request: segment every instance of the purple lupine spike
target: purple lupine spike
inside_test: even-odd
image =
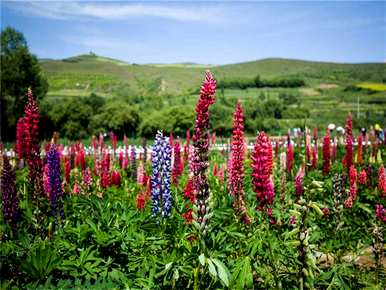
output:
[[[63,207],[62,202],[63,192],[62,187],[60,167],[60,157],[55,144],[52,144],[50,149],[47,155],[48,173],[50,189],[49,197],[51,208],[51,214],[54,215],[58,212],[63,220],[64,218]]]
[[[16,184],[16,177],[15,170],[11,166],[7,157],[5,156],[3,160],[3,165],[1,179],[1,186],[3,214],[6,221],[15,229],[19,212],[19,200],[17,195]]]
[[[162,208],[161,215],[162,217],[166,217],[170,215],[172,206],[172,198],[170,186],[171,186],[171,181],[170,183],[171,177],[171,147],[170,142],[168,142],[165,137],[164,139],[162,149],[162,176],[161,174],[162,182],[161,188],[162,200]]]
[[[154,145],[152,151],[152,174],[151,178],[152,192],[152,199],[153,205],[152,212],[154,216],[160,213],[162,217],[167,217],[170,215],[172,206],[172,196],[170,188],[171,184],[171,147],[167,138],[164,137],[161,132],[158,132],[155,139]]]
[[[162,153],[161,148],[163,140],[163,136],[161,132],[158,132],[156,136],[154,144],[152,149],[152,153],[151,157],[152,165],[151,187],[152,189],[151,191],[153,207],[152,208],[152,212],[154,216],[159,212],[160,212],[160,194],[161,178],[160,174],[161,168],[161,155]]]

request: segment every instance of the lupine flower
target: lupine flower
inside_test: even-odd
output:
[[[137,183],[141,185],[144,185],[147,183],[144,184],[144,173],[145,175],[143,163],[141,159],[140,158],[137,170]]]
[[[162,217],[166,217],[170,215],[171,211],[172,202],[172,198],[170,189],[171,161],[171,148],[169,143],[167,139],[163,136],[161,132],[158,132],[155,139],[154,145],[152,151],[152,166],[151,189],[152,199],[153,205],[152,212],[154,216],[160,212]]]
[[[83,185],[87,187],[90,187],[92,184],[92,179],[90,169],[87,167],[86,169],[82,171],[83,179]]]
[[[284,152],[283,151],[280,155],[280,174],[281,174],[280,178],[280,182],[281,186],[280,187],[281,191],[280,198],[283,203],[285,199],[286,185],[286,153]]]
[[[183,156],[184,164],[188,161],[189,161],[190,142],[190,131],[189,128],[186,132],[186,141],[184,145],[184,154]]]
[[[123,159],[124,159],[123,155],[123,151],[120,151],[118,156],[118,160],[120,168],[122,169],[123,167]]]
[[[111,179],[111,184],[117,186],[118,188],[121,184],[121,176],[119,172],[120,171],[115,170],[113,172],[112,170]]]
[[[103,159],[101,165],[100,181],[100,185],[102,188],[106,188],[110,186],[110,181],[111,183],[110,176],[110,157],[108,153],[106,152],[103,157]]]
[[[360,174],[359,177],[359,183],[362,185],[366,185],[367,183],[367,175],[365,170],[363,169]]]
[[[334,160],[336,160],[337,152],[337,144],[338,142],[336,137],[335,136],[334,141],[332,145],[331,152],[332,152],[331,154],[332,160],[336,161]]]
[[[303,180],[305,172],[304,170],[304,166],[301,166],[299,169],[297,174],[295,178],[295,193],[298,197],[299,196],[303,194]]]
[[[216,81],[213,78],[212,74],[208,71],[205,76],[205,79],[201,87],[199,99],[196,108],[196,115],[193,138],[193,154],[192,159],[193,179],[193,183],[195,191],[196,201],[196,207],[197,211],[195,213],[199,227],[200,232],[204,235],[207,233],[208,228],[207,223],[209,211],[210,192],[207,174],[208,164],[209,136],[209,106],[215,102]]]
[[[386,223],[386,208],[382,207],[384,206],[380,204],[377,204],[375,208],[375,214],[376,218],[380,220],[381,222]]]
[[[17,195],[16,184],[16,174],[14,170],[11,166],[8,159],[5,155],[3,158],[3,162],[1,178],[1,190],[2,204],[3,214],[5,221],[9,224],[15,229],[18,218],[19,212],[19,200]]]
[[[48,172],[49,179],[50,183],[50,192],[49,196],[51,208],[51,214],[54,215],[57,213],[64,219],[63,207],[61,199],[62,199],[63,195],[62,185],[61,181],[60,162],[60,157],[55,144],[52,144],[47,156]]]
[[[357,190],[357,186],[356,182],[357,178],[357,173],[356,169],[354,165],[351,165],[349,172],[350,188],[350,195],[353,201],[356,199]]]
[[[260,210],[272,204],[274,200],[275,195],[273,186],[271,178],[273,167],[272,147],[268,136],[262,131],[257,136],[252,154],[252,177],[253,189],[256,194],[256,199],[260,202],[259,207]]]
[[[134,146],[132,146],[131,151],[130,157],[130,161],[131,169],[130,167],[131,176],[135,181],[137,178],[137,174],[136,157],[136,151]]]
[[[181,159],[181,153],[180,144],[178,140],[175,142],[174,143],[174,158],[172,175],[172,179],[174,184],[177,185],[178,183],[178,178],[182,175],[183,171],[183,165]]]
[[[127,151],[126,152],[126,153],[122,163],[122,168],[123,170],[127,170],[128,169],[128,165],[129,163]]]
[[[75,158],[75,166],[79,166],[83,171],[86,167],[85,154],[85,151],[83,147],[82,147],[77,150]]]
[[[31,89],[28,89],[28,101],[25,107],[25,123],[28,128],[29,132],[29,149],[31,154],[40,154],[39,142],[38,138],[39,132],[39,109],[36,101],[33,96]]]
[[[51,190],[50,187],[50,184],[48,172],[48,165],[47,163],[44,167],[43,174],[43,185],[44,191],[46,194],[48,198]]]
[[[378,171],[378,189],[381,197],[385,197],[386,195],[386,175],[385,168],[382,166],[381,166]]]
[[[188,211],[182,214],[183,219],[184,217],[185,223],[186,224],[188,224],[192,222],[193,220],[193,211],[194,210],[190,209]]]
[[[306,162],[308,168],[311,162],[311,136],[307,134],[306,137],[306,147],[305,145],[306,153]]]
[[[28,155],[29,144],[26,142],[29,142],[29,134],[28,129],[25,118],[21,117],[18,121],[17,123],[16,130],[16,136],[15,151],[19,158],[20,159],[27,159]]]
[[[311,166],[314,170],[315,169],[317,168],[318,158],[318,151],[316,146],[312,147],[311,154],[312,152],[312,162]]]
[[[195,204],[195,198],[194,191],[193,182],[191,178],[189,178],[185,186],[184,191],[184,197],[189,200],[191,204]],[[193,220],[192,212],[193,214],[193,212],[189,205],[185,205],[188,209],[188,211],[183,214],[182,215],[185,220],[186,225],[187,224],[192,222]]]
[[[330,136],[329,131],[328,129],[323,139],[323,173],[324,175],[328,175],[330,171],[330,154],[331,150],[330,147]]]
[[[172,152],[170,143],[168,144],[165,140],[164,145],[162,148],[162,158],[163,160],[161,177],[162,179],[161,187],[162,201],[162,208],[161,215],[162,217],[166,217],[170,215],[172,207],[172,196],[170,186],[171,188],[171,158]]]
[[[146,196],[144,194],[140,193],[138,195],[137,193],[136,202],[136,208],[140,210],[143,210],[145,208],[146,200]]]
[[[29,171],[29,177],[33,188],[34,196],[36,197],[40,195],[43,191],[43,166],[42,161],[40,157],[40,150],[38,137],[39,133],[39,109],[36,101],[33,96],[32,91],[28,88],[28,100],[24,111],[25,115],[24,120],[24,124],[26,132],[23,135],[25,139],[22,144],[26,146],[27,150],[27,155]]]
[[[151,196],[151,185],[150,178],[149,180],[146,176],[146,188],[145,190],[138,193],[136,199],[136,208],[140,210],[143,210],[145,207],[147,202]]]
[[[352,124],[352,117],[350,112],[346,120],[345,131],[345,144],[346,152],[343,161],[343,163],[347,168],[349,170],[352,164],[353,154],[353,143]]]
[[[244,180],[244,159],[245,155],[244,136],[244,120],[243,111],[240,103],[238,101],[233,117],[233,130],[231,150],[232,161],[231,164],[231,173],[230,190],[233,197],[234,195],[234,201],[233,206],[237,214],[242,218],[245,223],[250,223],[250,218],[248,217],[247,210],[245,205]]]
[[[193,183],[192,179],[189,179],[186,184],[184,190],[184,197],[190,200],[190,201],[193,205],[195,203],[195,199]]]
[[[71,166],[70,161],[68,157],[63,157],[64,165],[64,178],[66,183],[69,183],[70,182],[70,178]]]
[[[73,194],[78,195],[80,194],[80,187],[77,180],[75,180],[73,188]]]
[[[289,135],[288,134],[287,145],[287,171],[290,175],[291,174],[293,165],[294,154],[293,147],[291,140]]]
[[[363,160],[362,156],[363,152],[362,154],[363,149],[362,151],[363,143],[363,135],[361,134],[359,134],[358,139],[357,156],[357,161],[358,165],[361,165],[362,163],[362,158]]]

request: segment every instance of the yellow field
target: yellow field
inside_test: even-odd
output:
[[[386,84],[378,83],[359,83],[361,84],[357,84],[356,86],[361,88],[368,89],[376,91],[386,91]]]

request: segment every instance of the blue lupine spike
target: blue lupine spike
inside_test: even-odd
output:
[[[59,153],[56,148],[55,144],[52,144],[49,151],[47,155],[48,173],[50,187],[50,191],[49,196],[51,208],[51,215],[55,215],[57,211],[63,220],[64,216],[61,199],[63,197],[63,193],[61,180],[60,163],[60,158]]]
[[[152,189],[152,201],[153,205],[152,212],[154,216],[160,213],[161,217],[165,217],[169,216],[171,212],[172,202],[172,197],[170,188],[171,168],[171,147],[169,143],[167,138],[163,136],[161,132],[158,132],[155,139],[154,145],[152,151],[152,175],[151,179]]]

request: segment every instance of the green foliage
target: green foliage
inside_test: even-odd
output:
[[[36,57],[29,52],[28,46],[23,34],[10,27],[6,27],[1,32],[0,39],[1,37],[1,86],[0,104],[1,114],[1,138],[4,140],[13,140],[15,129],[18,118],[22,116],[26,100],[27,89],[31,88],[34,94],[38,99],[42,99],[46,94],[48,87],[46,79],[42,74]]]
[[[192,129],[194,117],[193,113],[191,109],[184,106],[172,106],[174,107],[167,108],[154,112],[147,116],[145,116],[143,121],[139,127],[139,134],[145,137],[152,138],[156,134],[157,130],[162,130],[166,133],[172,132],[176,136],[184,137],[187,129]]]
[[[295,88],[305,86],[305,80],[298,78],[291,77],[293,78],[279,78],[266,80],[262,80],[258,74],[255,78],[233,78],[235,79],[226,78],[219,80],[218,84],[219,88],[228,88],[239,89],[243,90],[249,88],[275,88],[279,87],[284,88]]]
[[[105,104],[101,109],[100,113],[94,114],[91,118],[91,127],[93,128],[93,132],[95,133],[107,131],[114,131],[117,135],[121,137],[125,134],[129,136],[135,135],[141,120],[141,118],[137,108],[128,104],[118,100],[114,100]]]
[[[183,197],[183,188],[188,178],[186,167],[179,186],[173,186],[174,204],[171,217],[158,222],[151,217],[151,201],[143,211],[135,209],[136,195],[144,189],[128,179],[125,172],[121,172],[124,182],[121,188],[112,187],[104,191],[102,197],[97,197],[95,193],[100,191],[95,180],[89,196],[66,193],[64,202],[65,222],[59,222],[53,230],[50,240],[46,239],[51,217],[44,221],[42,231],[37,233],[27,196],[21,193],[22,217],[16,234],[1,220],[2,241],[0,245],[2,284],[11,289],[67,289],[71,288],[90,289],[290,289],[313,285],[317,289],[355,289],[360,288],[383,289],[385,285],[382,270],[366,269],[344,259],[348,255],[357,256],[362,250],[372,245],[371,228],[375,220],[372,208],[379,199],[373,194],[375,184],[359,188],[357,199],[352,209],[340,208],[340,214],[333,212],[334,204],[330,176],[324,177],[319,169],[308,172],[303,182],[306,191],[303,199],[295,201],[293,180],[288,175],[286,195],[283,201],[278,198],[280,185],[275,185],[277,197],[272,209],[276,224],[270,224],[265,212],[256,210],[256,200],[251,185],[251,168],[246,161],[245,192],[252,223],[247,225],[237,222],[232,206],[233,199],[227,192],[226,187],[215,176],[209,175],[210,188],[213,195],[213,215],[210,226],[211,230],[205,240],[201,242],[192,225],[186,224],[181,216],[186,210],[187,202]],[[210,170],[226,161],[221,152],[210,152]],[[330,265],[319,265],[316,252],[330,255],[334,257]],[[18,169],[18,188],[23,188],[28,174],[27,169]],[[299,257],[299,247],[302,243],[308,248],[305,263]],[[342,165],[335,163],[331,174],[342,171]],[[330,209],[330,215],[324,216],[320,209],[325,206]],[[299,167],[300,153],[296,149],[295,167]],[[274,166],[275,181],[280,175],[279,166]],[[289,221],[292,215],[297,218],[297,225],[292,225]],[[342,158],[344,151],[338,147],[338,160]],[[41,202],[48,208],[48,199],[42,198]],[[376,175],[377,165],[372,170]],[[304,239],[299,235],[304,232]]]

